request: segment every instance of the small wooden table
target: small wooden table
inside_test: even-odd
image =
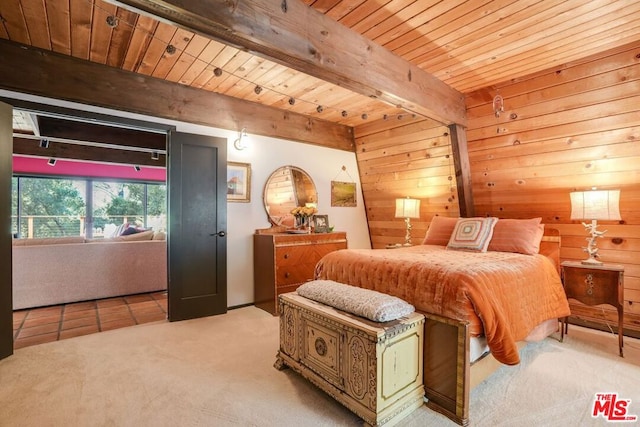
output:
[[[584,264],[578,261],[565,261],[561,263],[563,285],[567,298],[572,298],[590,306],[602,304],[608,304],[614,306],[618,312],[618,325],[619,355],[623,358],[623,329],[624,307],[624,267],[619,265],[607,264],[598,265]],[[563,326],[561,332],[561,341],[568,330],[567,316],[563,320]]]

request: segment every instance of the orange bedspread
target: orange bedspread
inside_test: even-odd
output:
[[[441,246],[420,245],[389,250],[385,249],[350,249],[333,252],[322,258],[316,267],[316,278],[332,280],[396,296],[414,305],[418,311],[436,314],[449,318],[469,321],[471,334],[475,336],[484,334],[493,355],[500,362],[511,365],[519,363],[519,356],[516,342],[524,339],[537,325],[546,320],[570,315],[568,303],[556,268],[548,258],[542,255],[525,255],[502,252],[477,253],[448,250]]]

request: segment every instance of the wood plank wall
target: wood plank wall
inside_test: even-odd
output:
[[[582,250],[587,234],[580,222],[570,220],[570,191],[592,189],[621,189],[621,222],[599,221],[600,229],[609,231],[598,242],[602,261],[625,266],[625,326],[627,333],[640,336],[640,41],[633,44],[539,73],[467,94],[469,125],[467,132],[475,211],[478,216],[492,215],[502,218],[524,218],[541,217],[547,225],[559,229],[562,239],[561,260],[578,260],[587,257]],[[447,156],[451,154],[445,128],[427,120],[412,119],[404,121],[384,121],[357,127],[355,131],[358,161],[373,247],[400,242],[404,234],[404,220],[394,218],[394,198],[408,196],[422,199],[420,220],[412,221],[414,244],[423,237],[433,215],[457,216],[459,212],[455,198],[455,181],[449,182],[447,177],[455,174]],[[571,303],[572,313],[580,319],[615,329],[617,318],[614,310],[606,306],[591,308]],[[504,98],[505,111],[496,119],[493,110],[493,97],[498,94]]]
[[[587,233],[579,221],[571,221],[569,192],[586,189],[621,189],[620,207],[622,222],[599,221],[600,229],[609,231],[598,243],[602,262],[621,264],[625,267],[625,324],[629,329],[640,330],[640,41],[630,45],[536,74],[467,94],[467,108],[469,119],[467,134],[476,214],[511,218],[542,217],[544,222],[559,229],[562,237],[561,260],[579,260],[587,257],[582,250]],[[572,314],[587,320],[607,319],[610,325],[618,324],[613,309],[589,309],[572,303]],[[503,97],[505,110],[497,119],[492,109],[495,94]]]
[[[432,215],[459,216],[454,160],[452,154],[448,128],[431,120],[412,117],[408,115],[374,122],[355,128],[356,153],[373,249],[382,248],[389,244],[404,243],[405,231],[404,219],[395,217],[395,199],[408,197],[421,199],[420,218],[411,220],[412,230],[412,242],[416,244],[422,242]]]

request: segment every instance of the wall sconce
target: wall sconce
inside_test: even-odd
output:
[[[411,246],[411,227],[410,218],[420,218],[420,200],[408,198],[396,199],[396,207],[395,218],[405,218],[406,229],[405,240],[404,246]]]
[[[47,149],[49,147],[49,143],[48,139],[44,139],[44,138],[40,140],[39,145],[40,148]]]
[[[54,158],[50,158],[47,163],[50,166],[55,166],[57,160]]]
[[[152,151],[151,158],[153,160],[157,160],[155,161],[159,160],[159,153],[154,151],[153,153]]]
[[[138,165],[134,165],[134,169],[137,173],[138,172],[141,170],[141,167]]]
[[[498,118],[503,111],[504,113],[504,101],[501,95],[496,95],[493,100],[493,109],[495,117]]]
[[[246,128],[241,128],[243,129],[239,132],[238,137],[234,142],[234,146],[237,150],[241,151],[247,148],[246,141],[247,143],[248,136],[246,130]]]
[[[591,236],[585,239],[588,241],[588,246],[582,249],[589,255],[589,258],[582,261],[583,264],[598,265],[603,263],[595,258],[599,257],[596,245],[596,239],[603,236],[606,231],[597,231],[597,220],[620,220],[619,204],[620,190],[596,191],[595,189],[591,191],[577,192],[570,192],[571,204],[571,220],[591,220],[591,223],[582,223]]]

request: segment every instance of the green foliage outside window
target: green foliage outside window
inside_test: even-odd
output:
[[[51,237],[79,235],[81,218],[85,215],[85,203],[84,198],[75,186],[73,180],[61,179],[35,178],[20,178],[20,216],[26,220],[20,221],[20,236]],[[17,196],[14,201],[17,205]]]
[[[89,180],[75,180],[51,178],[12,177],[12,234],[19,233],[21,238],[55,237],[81,235],[96,237],[101,235],[108,227],[114,227],[125,222],[134,223],[159,230],[166,230],[166,184],[122,183],[99,181],[92,181],[93,185],[87,187],[92,191],[93,206],[87,206],[85,193]]]

